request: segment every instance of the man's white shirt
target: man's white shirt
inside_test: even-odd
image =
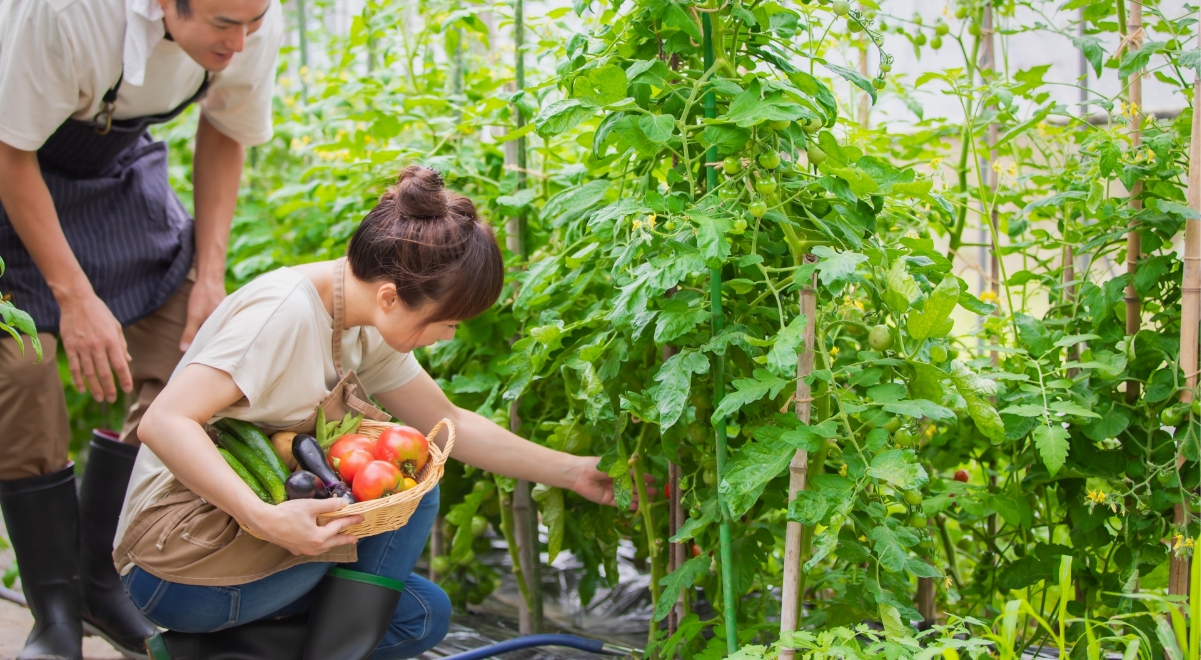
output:
[[[167,113],[191,97],[204,81],[204,69],[164,35],[161,9],[156,0],[0,0],[0,141],[21,150],[36,151],[67,118],[91,120],[101,108],[103,96],[125,74],[117,97],[114,120]],[[200,104],[202,113],[220,132],[245,145],[263,144],[272,137],[272,100],[276,58],[284,36],[284,23],[279,0],[272,0],[260,28],[246,39],[244,51],[235,54],[226,70],[212,74],[208,92]]]

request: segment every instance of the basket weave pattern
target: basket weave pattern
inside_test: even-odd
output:
[[[406,525],[425,495],[438,484],[444,473],[444,467],[455,442],[456,430],[453,421],[443,418],[427,435],[431,458],[415,477],[417,487],[379,499],[351,504],[335,512],[317,515],[318,524],[323,525],[333,520],[354,515],[362,516],[364,520],[346,528],[343,533],[363,538],[395,530]],[[357,433],[377,441],[382,432],[394,424],[364,419]],[[433,440],[443,428],[448,429],[448,438],[444,449],[439,447]],[[258,538],[263,538],[241,522],[242,530]]]
[[[455,442],[456,431],[454,423],[448,419],[443,419],[434,426],[427,436],[430,458],[426,465],[415,475],[416,487],[383,498],[351,504],[335,512],[318,515],[318,524],[323,525],[333,520],[349,516],[362,516],[363,520],[346,528],[343,533],[362,538],[396,530],[406,525],[425,495],[438,484],[444,473],[444,467]],[[394,424],[369,420],[363,420],[357,432],[376,441],[383,431]],[[433,440],[444,427],[448,430],[448,438],[444,448],[440,448]]]

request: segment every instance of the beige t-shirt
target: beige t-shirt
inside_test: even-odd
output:
[[[225,299],[201,327],[191,347],[182,358],[172,377],[191,364],[202,364],[228,373],[246,398],[216,414],[213,420],[230,417],[269,427],[282,428],[303,422],[338,382],[332,354],[333,321],[311,280],[290,268],[282,268],[263,275]],[[423,370],[412,354],[401,353],[388,346],[374,327],[362,326],[345,330],[342,340],[343,369],[355,372],[369,394],[388,392],[407,384]],[[171,472],[146,445],[141,446],[128,487],[115,540],[119,544],[127,525],[137,514],[165,496],[175,481]]]
[[[126,0],[0,0],[0,141],[20,150],[35,151],[69,118],[90,121],[101,108],[103,96],[134,63],[124,61],[128,21]],[[235,54],[225,71],[213,74],[207,94],[200,104],[203,115],[223,134],[245,145],[262,144],[272,137],[272,100],[276,57],[285,33],[280,0],[272,0],[260,28],[246,39],[243,52]],[[181,50],[176,43],[144,30],[130,38],[145,46],[144,78],[140,86],[124,79],[118,93],[113,119],[124,119],[166,113],[191,97],[203,82],[204,69]]]

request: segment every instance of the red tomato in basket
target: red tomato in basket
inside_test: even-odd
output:
[[[398,468],[391,463],[376,460],[369,463],[359,470],[353,481],[352,492],[358,501],[374,500],[403,490],[403,478]]]
[[[357,473],[365,466],[375,460],[370,452],[360,449],[355,449],[343,455],[340,459],[336,460],[336,469],[339,475],[345,482],[350,483],[354,480]]]
[[[362,450],[373,454],[375,447],[375,441],[365,436],[357,434],[348,434],[340,438],[331,445],[327,452],[327,459],[331,467],[338,470],[338,462],[347,454],[355,450]]]
[[[377,460],[389,462],[397,467],[405,475],[415,477],[427,463],[430,455],[428,442],[425,436],[415,429],[407,426],[393,425],[382,432],[375,444],[374,456]]]

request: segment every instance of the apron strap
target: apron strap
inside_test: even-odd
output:
[[[344,281],[346,266],[346,257],[336,259],[333,278],[333,303],[334,313],[333,317],[332,350],[333,361],[338,379],[341,380],[344,376],[342,361],[342,339],[344,331]]]

